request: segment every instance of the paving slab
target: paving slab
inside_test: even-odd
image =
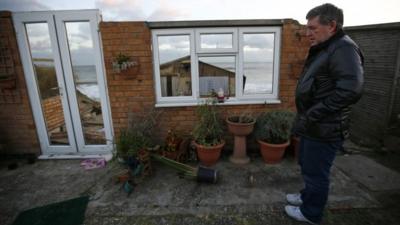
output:
[[[343,172],[354,180],[360,183],[372,191],[381,191],[396,190],[400,190],[400,174],[397,172],[388,168],[365,156],[361,155],[346,155],[338,157],[335,161],[335,165]]]
[[[193,181],[179,178],[174,171],[160,164],[154,163],[154,174],[136,187],[134,191],[129,197],[121,188],[121,184],[115,184],[115,175],[121,172],[122,168],[118,163],[109,163],[106,168],[90,170],[84,170],[80,165],[80,160],[62,160],[38,161],[32,165],[21,165],[15,170],[9,170],[0,166],[0,224],[10,224],[19,212],[27,209],[73,198],[84,195],[90,195],[91,199],[85,215],[90,218],[100,218],[126,216],[152,216],[185,214],[197,216],[201,218],[208,215],[221,214],[231,215],[235,213],[249,213],[281,211],[285,204],[284,197],[286,193],[299,191],[303,186],[299,168],[293,159],[287,159],[276,165],[265,165],[260,158],[254,158],[251,163],[244,166],[237,166],[232,164],[226,159],[221,159],[215,168],[219,170],[221,176],[218,184],[200,184]],[[331,192],[328,204],[329,209],[379,207],[379,203],[362,188],[339,169],[333,166],[331,184]],[[253,183],[248,181],[250,174],[254,179]]]
[[[178,178],[175,172],[161,165],[157,166],[155,174],[137,187],[134,193],[128,197],[117,186],[111,187],[105,192],[99,189],[93,191],[101,194],[94,200],[89,203],[88,214],[130,216],[135,215],[195,214],[208,214],[216,212],[237,213],[251,212],[272,209],[281,209],[285,204],[285,193],[295,192],[301,189],[303,185],[298,165],[292,160],[286,160],[276,165],[268,165],[263,163],[261,159],[257,159],[244,166],[236,166],[225,160],[220,161],[215,168],[219,170],[221,178],[217,184],[202,184]],[[379,207],[379,203],[370,195],[341,171],[334,167],[332,173],[331,193],[329,198],[328,207],[332,209],[364,208]],[[249,175],[254,177],[254,182],[249,182]]]

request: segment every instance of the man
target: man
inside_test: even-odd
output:
[[[338,149],[342,147],[344,138],[348,136],[350,105],[356,103],[361,95],[363,83],[363,56],[357,45],[343,32],[343,11],[332,4],[323,4],[310,10],[307,15],[307,36],[311,43],[307,59],[296,89],[296,105],[298,114],[293,129],[294,134],[300,136],[300,151],[299,162],[305,186],[298,194],[289,194],[285,197],[290,205],[285,206],[285,210],[288,215],[296,220],[316,224],[321,222],[323,211],[328,198],[330,169]]]

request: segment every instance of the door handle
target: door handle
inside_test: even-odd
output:
[[[50,90],[57,90],[60,96],[63,96],[62,88],[60,87],[52,87],[54,88],[50,88]]]

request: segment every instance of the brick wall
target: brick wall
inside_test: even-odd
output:
[[[120,129],[126,127],[128,122],[128,114],[131,112],[142,112],[151,109],[155,103],[155,95],[153,75],[152,55],[151,46],[151,32],[144,22],[102,22],[100,25],[104,55],[109,96],[111,107],[112,117],[115,134],[118,137]],[[224,118],[229,113],[240,113],[241,111],[250,109],[256,113],[274,109],[285,108],[295,109],[294,98],[294,91],[298,76],[308,48],[307,41],[304,36],[304,27],[292,20],[285,20],[282,31],[281,57],[280,74],[279,98],[282,102],[281,104],[265,105],[261,104],[255,105],[225,106],[218,106]],[[164,139],[169,129],[173,129],[181,133],[190,134],[196,121],[195,107],[171,107],[167,108],[160,108],[163,112],[160,117],[157,131],[155,135],[160,140]],[[119,53],[136,58],[139,62],[140,66],[140,70],[133,73],[129,71],[117,73],[113,71],[112,62]],[[231,148],[233,139],[232,135],[226,133],[227,149]],[[253,146],[254,142],[249,141],[249,145]]]
[[[46,99],[42,101],[43,107],[44,116],[46,119],[47,130],[52,130],[61,126],[65,123],[63,111],[62,104],[60,96],[55,96]]]
[[[12,22],[11,13],[4,11],[0,11],[0,68],[1,78],[7,78],[7,82],[12,81],[12,85],[6,85],[5,80],[0,80],[0,154],[8,154],[31,153],[40,154],[40,148],[29,100],[24,76],[16,39],[15,33]]]
[[[117,137],[120,130],[128,125],[128,113],[133,112],[144,112],[153,108],[155,103],[151,42],[151,33],[145,22],[104,22],[100,24],[109,97],[111,107],[113,126]],[[0,88],[0,154],[33,153],[40,154],[40,148],[27,92],[26,84],[18,51],[14,29],[12,25],[11,12],[0,12],[0,76],[10,78],[15,81],[11,87],[4,88],[4,86]],[[239,113],[244,110],[251,110],[256,113],[279,108],[289,108],[294,110],[294,91],[297,80],[307,49],[307,45],[304,35],[304,28],[295,21],[291,20],[285,20],[282,31],[281,59],[280,72],[280,89],[279,98],[282,104],[262,105],[218,106],[224,118],[229,113]],[[195,111],[196,107],[172,107],[157,109],[163,111],[159,119],[159,127],[155,135],[160,140],[164,139],[169,129],[173,129],[181,133],[190,134],[196,119]],[[130,56],[139,62],[139,70],[130,70],[119,72],[113,70],[112,61],[121,53]],[[227,133],[226,137],[228,150],[232,144],[233,136]]]

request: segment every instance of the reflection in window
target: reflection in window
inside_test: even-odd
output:
[[[274,40],[274,34],[270,33],[264,33],[246,34],[246,32],[243,36],[243,50],[244,56],[243,65],[244,95],[261,94],[272,93],[273,73]]]
[[[224,92],[225,96],[235,96],[235,69],[236,65],[235,56],[208,56],[206,57],[199,57],[199,89],[201,97],[205,97],[209,96],[213,91],[218,92],[221,88]]]
[[[189,35],[175,35],[171,36],[158,36],[158,50],[160,65],[161,95],[164,97],[171,96],[192,96],[191,71],[190,46],[190,42]]]
[[[201,48],[204,49],[214,49],[233,48],[233,35],[231,34],[202,34],[200,35],[201,43]]]
[[[42,110],[50,145],[68,145],[69,143],[63,110],[61,97],[58,88],[58,82],[55,68],[50,36],[47,23],[26,23],[26,30],[35,76],[38,88],[38,93],[40,98]]]
[[[89,22],[67,22],[65,25],[67,33],[69,51],[71,59],[73,75],[76,89],[76,93],[85,143],[89,145],[100,144],[106,144],[104,124],[102,115],[100,95],[99,84],[98,86],[96,67],[94,57],[95,54],[91,34]]]

